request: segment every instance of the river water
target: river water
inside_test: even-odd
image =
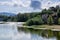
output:
[[[37,30],[31,29],[21,28],[17,28],[17,25],[15,24],[0,24],[0,40],[60,40],[60,32],[48,30]]]

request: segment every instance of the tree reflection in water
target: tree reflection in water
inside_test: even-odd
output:
[[[25,28],[18,28],[19,33],[21,31],[22,31],[26,33],[30,33],[34,36],[31,37],[35,36],[34,37],[38,38],[38,36],[42,36],[41,37],[49,39],[50,38],[56,38],[56,40],[60,40],[60,32],[59,31],[55,31],[47,30],[40,30],[42,29],[38,30],[37,28],[37,30],[30,28],[31,29]],[[37,40],[38,40],[38,39],[37,38]]]

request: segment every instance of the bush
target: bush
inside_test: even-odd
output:
[[[42,17],[38,17],[37,15],[37,17],[30,19],[25,23],[30,26],[33,25],[39,25],[43,24],[43,22],[41,18]]]

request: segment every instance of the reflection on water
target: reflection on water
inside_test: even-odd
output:
[[[0,40],[14,40],[15,39],[14,36],[16,36],[18,31],[17,32],[17,27],[13,24],[0,24]]]
[[[32,40],[60,40],[60,32],[58,31],[57,33],[57,31],[45,30],[37,30],[24,28],[18,28],[19,32],[21,32],[21,31],[25,33],[26,35],[26,33],[30,33],[31,39]]]
[[[60,32],[53,31],[49,30],[37,30],[24,28],[18,28],[18,31],[17,29],[17,25],[15,24],[0,24],[0,40],[60,40]]]

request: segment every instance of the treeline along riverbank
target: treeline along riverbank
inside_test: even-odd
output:
[[[37,25],[48,24],[52,25],[53,24],[58,24],[59,26],[60,22],[60,6],[58,5],[55,7],[51,7],[48,9],[44,9],[40,12],[36,12],[26,13],[21,14],[23,13],[18,13],[17,15],[13,16],[0,15],[0,21],[11,22],[26,22],[26,25],[30,25],[29,26],[33,25]]]

